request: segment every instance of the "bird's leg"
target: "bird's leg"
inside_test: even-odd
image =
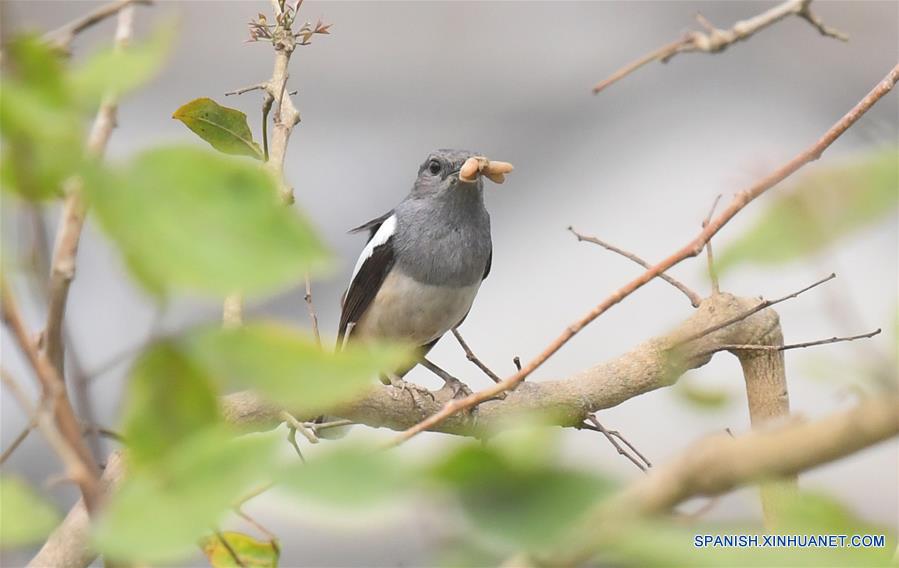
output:
[[[426,368],[445,381],[445,387],[452,389],[453,398],[457,398],[460,393],[466,396],[472,393],[471,389],[461,381],[448,373],[430,361],[426,358],[422,358],[420,363]]]

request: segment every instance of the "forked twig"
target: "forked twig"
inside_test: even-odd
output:
[[[637,264],[645,268],[650,268],[651,265],[643,259],[635,254],[615,246],[596,237],[585,235],[580,233],[571,226],[567,229],[576,237],[579,242],[589,242],[600,246],[608,250],[631,260]],[[659,278],[667,282],[683,293],[690,300],[692,307],[698,307],[702,300],[701,296],[679,281],[665,273],[660,273]]]

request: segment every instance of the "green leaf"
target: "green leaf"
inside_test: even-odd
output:
[[[293,493],[311,501],[330,506],[347,508],[366,507],[393,502],[415,484],[415,474],[412,468],[401,462],[396,455],[359,446],[351,446],[314,456],[305,463],[286,468],[281,476],[282,486]]]
[[[265,294],[301,281],[305,273],[322,269],[325,264],[326,252],[310,225],[294,211],[280,204],[274,180],[260,165],[191,147],[168,147],[143,152],[127,167],[113,175],[95,177],[88,185],[97,216],[103,227],[120,248],[131,271],[151,291],[159,295],[172,288],[224,296],[236,290],[252,295]]]
[[[213,568],[236,568],[240,566],[244,567],[277,568],[280,550],[276,541],[260,541],[241,532],[220,532],[221,538],[217,535],[208,536],[202,539],[200,545]],[[226,541],[231,550],[224,545],[222,538]],[[235,562],[234,554],[241,562]]]
[[[704,386],[699,385],[689,380],[681,380],[675,387],[673,391],[680,399],[698,408],[709,410],[714,410],[721,409],[728,405],[731,400],[728,392],[724,389]]]
[[[138,360],[131,374],[125,412],[124,437],[128,444],[130,466],[136,468],[159,461],[183,439],[217,423],[219,419],[219,409],[213,381],[206,373],[170,343],[162,342],[153,347]]]
[[[602,540],[599,556],[593,563],[601,565],[627,565],[651,567],[676,567],[689,566],[716,568],[727,566],[759,567],[765,566],[816,567],[858,567],[889,566],[896,540],[887,534],[885,548],[849,548],[848,535],[865,534],[886,535],[882,529],[872,532],[858,526],[848,532],[843,532],[837,527],[821,530],[810,528],[795,534],[807,535],[847,535],[846,547],[762,547],[765,531],[758,527],[744,525],[702,524],[681,525],[648,520],[607,527],[608,535]],[[697,536],[731,536],[736,535],[756,536],[759,544],[755,546],[731,546],[695,545],[694,540]]]
[[[22,479],[4,475],[0,477],[0,508],[3,512],[0,516],[0,549],[21,548],[42,541],[55,527],[59,521],[59,514],[54,508],[38,495]]]
[[[48,199],[60,194],[63,181],[79,172],[84,164],[82,118],[70,100],[67,78],[57,54],[37,38],[27,36],[13,39],[7,48],[0,100],[0,133],[3,139],[0,179],[4,190],[12,191],[24,198],[32,200]]]
[[[175,38],[176,27],[170,23],[158,27],[154,34],[146,41],[135,43],[124,48],[107,48],[92,55],[71,72],[71,85],[77,99],[88,108],[95,106],[105,96],[111,96],[117,99],[148,82],[161,70]]]
[[[451,488],[479,534],[495,539],[510,551],[518,549],[537,550],[551,545],[576,523],[581,520],[582,515],[613,487],[608,481],[585,473],[557,469],[548,464],[519,464],[488,448],[469,445],[456,452],[434,470],[433,476]]]
[[[411,349],[395,346],[354,343],[339,352],[326,352],[310,337],[286,326],[273,323],[252,323],[233,330],[214,329],[198,332],[186,344],[191,353],[218,376],[239,387],[256,389],[269,399],[289,408],[294,412],[311,415],[357,399],[374,383],[380,373],[394,371],[412,359]]]
[[[802,176],[789,188],[777,193],[754,226],[718,255],[716,266],[720,273],[738,264],[748,262],[765,265],[782,264],[814,253],[843,237],[892,215],[896,209],[899,193],[899,149],[892,147],[865,155],[848,163],[819,169]]]
[[[259,159],[263,159],[263,153],[258,144],[254,141],[244,113],[238,110],[222,106],[210,98],[198,98],[182,106],[176,110],[172,117],[182,122],[191,130],[218,150],[226,154],[245,155]]]
[[[155,467],[136,470],[127,477],[100,517],[94,533],[94,541],[99,551],[118,561],[153,563],[173,562],[188,555],[201,537],[209,531],[241,496],[254,486],[268,481],[268,475],[274,464],[277,444],[282,440],[271,435],[254,435],[235,438],[231,432],[217,427],[190,436],[169,451],[167,456]]]

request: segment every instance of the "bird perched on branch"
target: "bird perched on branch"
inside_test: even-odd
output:
[[[511,164],[490,161],[469,151],[444,149],[432,152],[421,165],[411,192],[393,210],[350,231],[354,232],[369,231],[369,239],[355,266],[343,301],[338,333],[338,348],[347,340],[383,339],[396,340],[420,346],[422,358],[446,332],[460,325],[469,312],[482,281],[490,272],[492,256],[490,221],[483,199],[483,176],[502,184],[505,174],[512,170]],[[409,371],[409,367],[394,373],[398,378]],[[454,378],[441,376],[449,384]],[[458,393],[459,385],[450,385]]]

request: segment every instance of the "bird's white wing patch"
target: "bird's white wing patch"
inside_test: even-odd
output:
[[[392,215],[385,220],[363,250],[356,263],[350,281],[350,286],[364,264],[372,255],[376,247],[385,244],[396,231],[397,220],[395,215]]]

